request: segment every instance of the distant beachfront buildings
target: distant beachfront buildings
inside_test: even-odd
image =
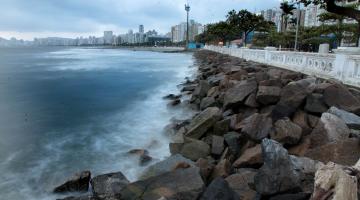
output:
[[[182,42],[186,40],[187,28],[187,23],[185,22],[183,22],[179,24],[172,27],[171,28],[171,41],[174,43]],[[196,35],[203,33],[204,29],[204,27],[202,24],[198,23],[193,20],[190,20],[189,23],[189,41],[194,41]]]

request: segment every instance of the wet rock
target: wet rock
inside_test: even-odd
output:
[[[229,131],[230,121],[230,119],[225,119],[220,121],[219,121],[215,123],[214,128],[214,132],[213,130],[214,135],[218,135],[221,136],[225,134]]]
[[[324,90],[324,99],[326,104],[330,107],[334,106],[341,109],[351,112],[356,113],[360,110],[360,101],[353,95],[351,93],[344,85],[337,83],[331,85]]]
[[[157,200],[162,198],[169,199],[182,199],[186,200],[197,199],[203,191],[204,183],[200,175],[198,168],[188,168],[184,169],[177,169],[173,171],[167,172],[157,176],[151,177],[145,180],[137,181],[126,186],[121,192],[121,199],[134,200],[140,199],[153,200]]]
[[[315,184],[314,191],[311,197],[311,200],[333,199],[336,200],[358,200],[357,191],[357,180],[355,176],[352,176],[345,172],[342,167],[334,163],[330,162],[328,164],[322,167],[316,172],[315,179]]]
[[[239,198],[238,194],[232,190],[229,186],[229,185],[223,178],[219,177],[215,179],[214,179],[207,188],[204,193],[201,197],[200,200],[238,200]]]
[[[305,110],[312,113],[321,113],[326,112],[328,108],[324,101],[323,95],[321,94],[313,93],[309,95],[308,96],[306,100]]]
[[[360,117],[354,114],[341,109],[339,109],[335,107],[331,107],[328,111],[330,113],[335,115],[344,121],[349,128],[353,129],[360,130]]]
[[[200,171],[200,173],[204,181],[206,182],[210,176],[212,171],[215,166],[213,162],[209,160],[204,158],[201,158],[196,161],[196,166],[199,167]]]
[[[259,102],[264,105],[273,104],[275,104],[280,99],[281,89],[280,87],[276,86],[259,86],[256,98],[257,102]]]
[[[211,155],[212,154],[216,156],[220,156],[222,153],[224,149],[224,138],[222,136],[212,135]]]
[[[261,145],[259,144],[251,148],[245,150],[243,154],[233,163],[233,167],[237,168],[241,168],[248,167],[256,168],[260,167],[263,163],[262,156],[262,152]]]
[[[217,121],[221,118],[221,111],[216,107],[209,107],[196,116],[191,122],[189,126],[187,131],[186,136],[197,139],[201,138],[216,122]]]
[[[128,153],[132,155],[136,155],[139,156],[139,164],[141,165],[145,165],[151,161],[153,157],[149,156],[149,152],[147,150],[143,149],[133,149],[128,152]]]
[[[207,157],[210,153],[210,146],[206,143],[200,140],[197,140],[193,139],[190,141],[185,143],[182,148],[180,152],[180,154],[189,159],[195,161],[199,159],[199,158],[203,158]]]
[[[291,161],[287,151],[283,148],[281,144],[273,140],[267,139],[263,139],[261,146],[262,146],[262,152],[264,164],[254,178],[256,191],[260,194],[266,196],[292,191],[292,192],[301,190],[301,173],[299,172]]]
[[[262,140],[262,139],[267,137],[270,133],[272,126],[272,119],[267,116],[268,115],[255,113],[242,121],[236,126],[237,130],[241,130],[241,132],[245,134],[253,140],[258,141]]]
[[[244,103],[244,105],[255,108],[259,107],[259,105],[256,100],[256,95],[257,94],[253,93],[249,95]]]
[[[224,139],[226,143],[229,148],[230,153],[236,156],[239,154],[242,146],[246,141],[243,135],[240,134],[236,132],[230,132],[224,135]]]
[[[188,85],[185,85],[182,89],[181,91],[184,92],[191,91],[191,92],[195,90],[197,86],[196,84],[192,84]]]
[[[285,119],[283,119],[276,121],[275,125],[274,123],[275,131],[271,132],[271,138],[283,144],[293,145],[298,143],[300,140],[302,135],[302,131],[301,127],[296,124],[292,122],[287,118]]]
[[[231,171],[231,164],[227,159],[223,159],[215,166],[211,174],[210,179],[210,180],[214,180],[215,178],[220,177],[225,178],[230,175]]]
[[[88,191],[90,178],[91,178],[91,174],[90,171],[83,171],[73,175],[73,176],[64,183],[53,190],[54,193],[77,192],[84,192]]]
[[[256,170],[243,168],[236,173],[229,176],[225,179],[228,183],[231,189],[235,191],[239,196],[241,200],[251,200],[255,199],[256,195],[256,191],[249,187],[254,185],[254,177],[257,172]]]
[[[343,165],[354,165],[357,161],[359,158],[360,153],[360,149],[359,140],[355,138],[347,138],[349,139],[344,139],[334,142],[330,143],[311,149],[306,152],[305,156],[313,159],[321,161],[325,163],[330,161]]]
[[[181,95],[170,94],[165,96],[162,98],[165,99],[173,100],[181,98]]]
[[[228,108],[230,107],[237,106],[243,102],[247,96],[248,96],[252,93],[257,89],[257,85],[256,81],[242,81],[236,85],[232,88],[228,89],[225,93],[224,100],[224,108]]]
[[[209,107],[216,106],[216,102],[214,97],[206,97],[202,99],[200,105],[200,109],[203,110]]]
[[[171,101],[167,104],[170,106],[175,106],[180,104],[181,102],[181,100],[180,99],[176,99]]]
[[[141,177],[141,179],[145,179],[150,177],[153,176],[157,176],[163,173],[171,171],[178,163],[188,163],[190,166],[195,167],[195,163],[179,154],[175,154],[177,155],[173,155],[168,158],[164,160],[154,164],[148,167],[144,172]]]
[[[206,96],[208,91],[210,88],[210,86],[208,82],[204,80],[201,80],[196,88],[193,93],[193,96],[200,98],[204,97]]]
[[[313,147],[317,147],[327,143],[341,140],[345,139],[349,137],[350,131],[346,125],[345,122],[335,115],[328,113],[323,113],[317,125],[311,134],[311,146]]]
[[[105,199],[106,198],[110,198],[112,197],[117,198],[115,197],[120,198],[120,192],[124,187],[130,183],[124,175],[120,172],[115,172],[117,173],[112,173],[100,175],[95,177],[91,179],[91,183],[92,189],[94,196]]]

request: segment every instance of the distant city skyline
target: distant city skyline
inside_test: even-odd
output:
[[[104,31],[111,30],[116,33],[125,33],[128,29],[139,30],[138,24],[143,24],[150,30],[156,29],[160,34],[165,34],[171,31],[171,27],[185,21],[186,17],[184,9],[184,4],[188,1],[191,7],[190,17],[200,23],[205,24],[216,22],[224,19],[227,12],[233,9],[238,10],[243,9],[247,9],[253,12],[275,7],[279,7],[280,0],[191,0],[176,0],[172,1],[164,0],[124,0],[120,1],[114,0],[100,0],[96,1],[80,0],[67,0],[59,1],[39,0],[35,1],[21,0],[1,0],[0,25],[0,37],[8,39],[15,37],[19,39],[31,40],[36,37],[38,38],[49,37],[59,37],[70,38],[94,36],[101,37]]]

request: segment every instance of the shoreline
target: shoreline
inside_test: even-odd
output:
[[[168,95],[170,105],[176,106],[180,104],[193,108],[197,114],[191,119],[177,121],[167,126],[167,133],[171,135],[172,141],[169,145],[171,157],[149,166],[140,180],[130,183],[122,173],[102,175],[92,178],[88,176],[84,183],[87,187],[91,181],[93,196],[65,198],[69,200],[94,199],[158,199],[163,198],[198,199],[214,199],[220,195],[222,199],[316,199],[324,195],[324,191],[339,195],[343,199],[353,199],[357,194],[357,177],[360,173],[360,146],[358,145],[360,137],[360,105],[360,90],[348,87],[336,81],[317,79],[303,74],[261,64],[209,51],[202,50],[194,53],[195,65],[198,69],[198,75],[194,80],[186,79],[179,94],[192,96],[188,101],[181,101],[177,94]],[[336,173],[349,187],[326,188],[325,184],[341,185],[338,178],[331,184],[329,179],[320,178]],[[76,180],[78,184],[81,180],[81,173]],[[146,155],[144,150],[139,155]],[[351,172],[347,171],[351,167]]]

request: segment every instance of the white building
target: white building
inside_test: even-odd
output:
[[[113,32],[111,31],[104,31],[104,38],[103,36],[104,40],[104,44],[107,44],[108,45],[113,43]]]
[[[183,22],[179,24],[172,27],[171,30],[171,38],[172,42],[181,42],[186,40],[187,27],[187,23],[185,22]],[[203,26],[199,23],[193,20],[190,20],[189,23],[189,39],[190,41],[194,41],[196,35],[200,34],[204,32],[204,26]]]

